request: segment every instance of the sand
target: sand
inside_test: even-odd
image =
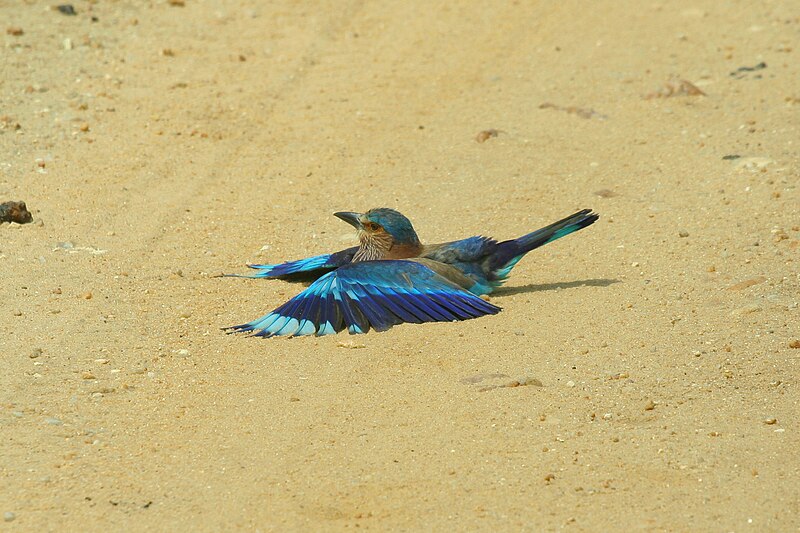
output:
[[[149,2],[76,2],[74,17],[52,10],[48,3],[8,2],[0,6],[3,45],[0,84],[0,201],[24,200],[34,215],[34,223],[0,225],[0,350],[0,528],[4,531],[454,531],[796,531],[800,526],[800,448],[798,441],[800,174],[800,22],[794,1],[720,2],[262,2],[159,1]],[[353,231],[333,211],[395,207],[410,217],[422,239],[430,243],[481,234],[511,239],[586,207],[601,213],[599,223],[533,253],[517,266],[505,288],[490,296],[503,313],[465,322],[398,326],[387,333],[270,340],[225,335],[220,328],[264,315],[303,288],[284,282],[213,277],[221,272],[245,272],[245,262],[278,262],[342,249],[355,243]]]

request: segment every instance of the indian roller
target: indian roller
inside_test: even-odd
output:
[[[284,336],[329,335],[347,329],[350,334],[365,333],[371,329],[384,332],[396,324],[464,320],[497,313],[502,309],[480,298],[498,288],[507,278],[513,267],[530,251],[591,225],[599,217],[588,208],[517,239],[499,242],[491,238],[479,236],[438,244],[422,244],[409,219],[397,211],[389,208],[375,208],[364,213],[336,212],[335,216],[355,227],[361,245],[333,253],[277,264],[259,264],[247,265],[260,272],[253,275],[227,275],[237,277],[278,279],[290,281],[314,281],[305,290],[268,314],[251,322],[227,328],[233,332],[249,332],[262,337]]]

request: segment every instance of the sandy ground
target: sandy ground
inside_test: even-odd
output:
[[[25,200],[34,213],[34,224],[0,226],[0,451],[0,531],[481,530],[797,531],[800,526],[799,320],[800,24],[796,1],[714,2],[251,2],[231,1],[76,2],[74,17],[52,10],[48,3],[10,0],[0,4],[2,55],[0,82],[0,200]],[[384,334],[267,340],[225,335],[218,328],[262,316],[303,288],[287,283],[212,277],[220,272],[242,272],[247,261],[280,262],[354,245],[354,233],[330,213],[379,206],[402,209],[429,243],[480,234],[511,239],[587,206],[603,216],[594,226],[530,254],[491,301],[505,309],[500,315],[460,323],[399,326]],[[492,127],[501,133],[479,144],[475,135]],[[680,79],[706,95],[681,94]]]

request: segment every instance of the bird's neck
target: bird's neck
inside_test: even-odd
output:
[[[391,254],[394,244],[392,237],[387,234],[383,234],[377,235],[364,232],[359,233],[360,246],[353,258],[353,262],[378,260],[388,258]]]
[[[418,257],[422,251],[423,247],[415,234],[409,242],[398,242],[389,234],[385,232],[375,233],[369,233],[365,231],[360,231],[358,235],[360,243],[360,246],[353,258],[353,262],[381,260],[387,260],[404,259]]]

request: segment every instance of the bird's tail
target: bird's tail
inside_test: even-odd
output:
[[[594,213],[589,209],[585,209],[559,221],[514,240],[506,241],[499,243],[497,251],[491,261],[490,268],[497,281],[501,281],[507,277],[512,269],[523,256],[532,250],[591,225],[599,218],[598,214]]]

